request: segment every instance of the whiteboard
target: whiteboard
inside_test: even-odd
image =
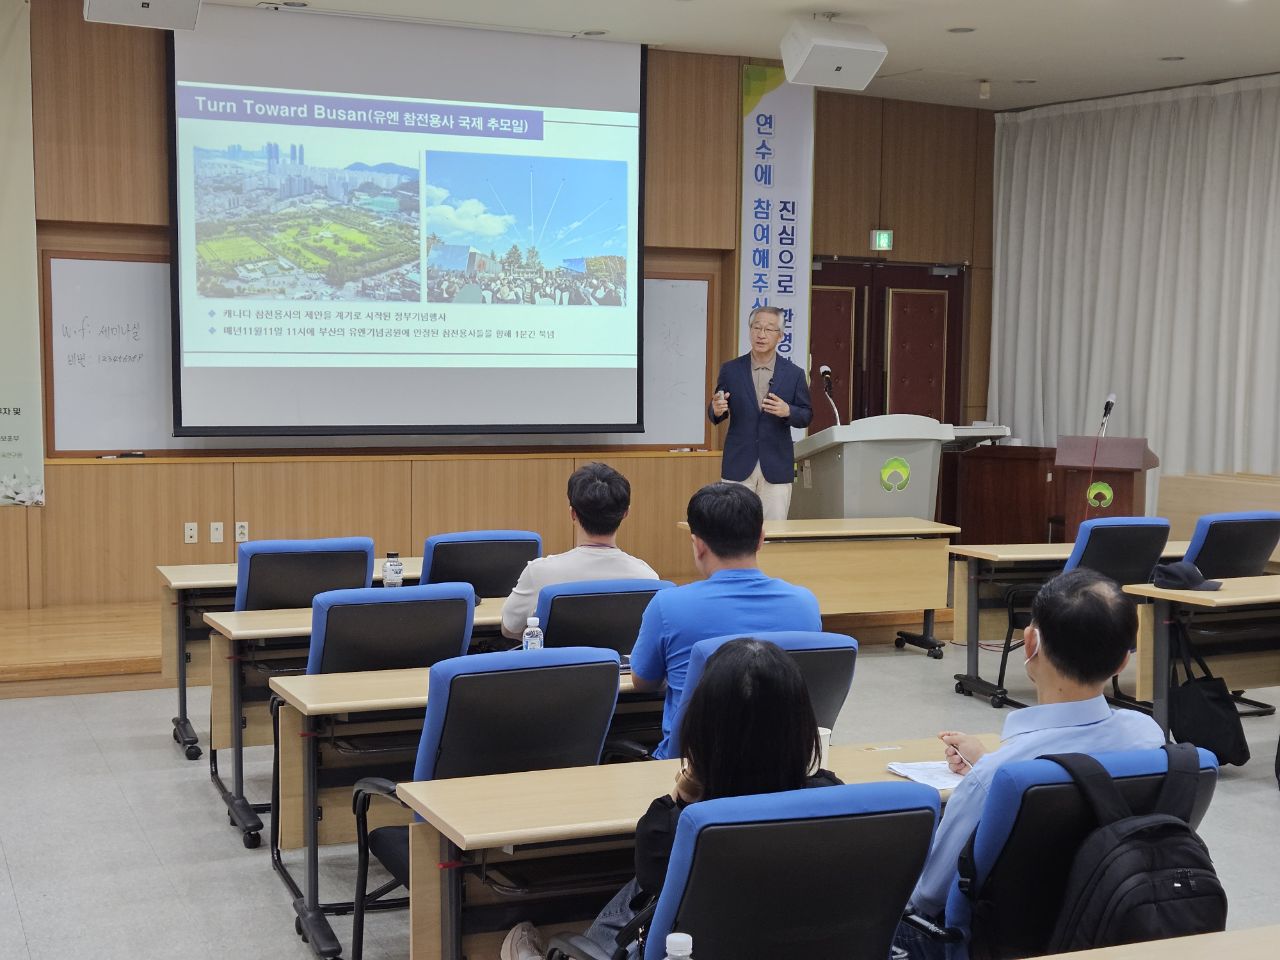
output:
[[[708,281],[700,279],[645,279],[644,284],[644,433],[331,437],[173,437],[172,432],[172,368],[169,264],[159,262],[56,258],[49,259],[50,318],[49,345],[54,397],[53,433],[49,449],[59,452],[252,448],[443,447],[658,445],[704,447],[708,339]]]

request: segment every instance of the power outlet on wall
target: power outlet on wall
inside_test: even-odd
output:
[[[186,522],[184,525],[184,543],[189,544],[198,544],[198,522]]]
[[[248,521],[236,521],[234,526],[235,538],[235,542],[239,543],[248,541],[249,537]]]
[[[212,544],[218,544],[224,542],[224,524],[221,522],[210,522],[209,529],[209,542]]]

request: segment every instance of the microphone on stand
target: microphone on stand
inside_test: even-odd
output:
[[[1109,419],[1116,401],[1116,393],[1109,393],[1104,404],[1104,411],[1100,429],[1100,436],[1105,436]]]
[[[834,415],[836,426],[842,425],[840,415],[833,399],[833,384],[831,367],[824,364],[819,367],[819,373],[824,382],[824,390]]]

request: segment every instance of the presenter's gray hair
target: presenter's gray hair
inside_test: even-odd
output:
[[[748,319],[748,325],[752,325],[759,314],[772,314],[778,318],[778,326],[780,333],[784,328],[784,313],[781,307],[769,305],[764,305],[753,308],[750,313]]]

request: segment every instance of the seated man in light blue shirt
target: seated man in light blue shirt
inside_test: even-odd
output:
[[[672,723],[681,698],[692,646],[699,640],[730,634],[750,636],[754,632],[792,630],[822,630],[818,603],[811,591],[765,575],[757,568],[757,554],[763,542],[763,507],[758,495],[743,485],[723,482],[704,486],[692,496],[687,509],[695,566],[708,579],[657,593],[646,609],[630,660],[633,683],[637,691],[657,691],[666,683],[663,719],[663,739],[653,755],[666,758]]]
[[[978,824],[994,774],[1005,763],[1029,759],[1050,753],[1093,753],[1160,748],[1166,740],[1153,718],[1133,710],[1112,710],[1102,693],[1112,677],[1124,669],[1137,634],[1137,613],[1133,602],[1114,581],[1088,569],[1080,568],[1058,576],[1043,586],[1033,602],[1031,623],[1024,632],[1025,669],[1036,688],[1038,705],[1011,712],[1005,721],[1000,748],[987,754],[977,738],[959,732],[940,733],[951,770],[965,776],[948,801],[925,866],[911,898],[912,911],[937,922],[942,920],[949,890],[957,874],[957,858]],[[916,957],[941,954],[941,947],[905,925],[900,926],[894,946]]]

